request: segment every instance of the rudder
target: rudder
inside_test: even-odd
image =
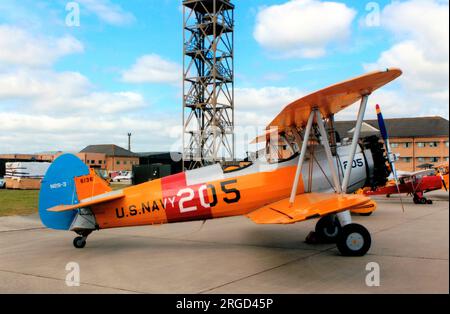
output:
[[[41,221],[46,227],[57,230],[69,230],[72,223],[77,213],[77,210],[61,213],[53,213],[46,210],[59,205],[73,205],[79,202],[74,178],[77,177],[89,175],[89,168],[76,156],[69,154],[65,154],[56,159],[49,168],[42,182],[39,197],[39,213]]]

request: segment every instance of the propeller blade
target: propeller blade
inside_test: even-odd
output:
[[[392,172],[394,177],[397,190],[399,194],[402,208],[403,212],[405,212],[405,210],[403,200],[401,196],[399,185],[399,180],[395,166],[395,161],[393,157],[392,150],[390,145],[389,136],[381,109],[380,105],[377,104],[376,107],[378,122],[380,131],[385,144],[388,160]]]

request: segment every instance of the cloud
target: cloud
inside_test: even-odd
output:
[[[368,70],[390,67],[400,67],[404,72],[404,76],[402,80],[404,86],[409,89],[420,92],[427,92],[440,91],[444,89],[448,89],[448,61],[431,58],[426,56],[426,52],[418,42],[411,40],[403,41],[393,46],[388,50],[383,52],[377,62],[366,66]]]
[[[129,24],[135,21],[135,18],[133,14],[124,10],[121,6],[113,3],[109,0],[77,0],[84,8],[98,16],[99,19],[111,25],[120,26]]]
[[[262,111],[279,111],[293,101],[301,97],[304,93],[296,88],[288,87],[265,87],[261,88],[235,88],[235,106],[241,110]]]
[[[386,6],[382,13],[382,22],[384,27],[395,36],[396,41],[392,47],[382,53],[376,62],[364,65],[369,70],[391,67],[399,67],[403,70],[404,74],[400,81],[401,87],[398,91],[398,97],[406,103],[413,103],[420,99],[421,105],[417,111],[411,111],[410,108],[405,108],[404,114],[410,115],[414,113],[420,115],[433,112],[448,117],[449,86],[449,12],[448,1],[428,0],[413,0],[401,2],[394,2]]]
[[[420,44],[426,57],[438,60],[448,60],[449,50],[449,12],[448,1],[430,0],[410,0],[412,1],[395,2],[385,7],[382,13],[382,21],[383,25],[401,40],[405,38],[410,39]]]
[[[169,118],[145,117],[102,116],[90,115],[85,116],[71,115],[60,117],[45,114],[8,112],[4,112],[0,111],[0,124],[2,128],[0,135],[0,153],[28,153],[59,150],[69,152],[76,152],[88,145],[95,144],[117,144],[126,147],[127,143],[127,132],[133,132],[132,143],[133,151],[165,150],[169,144],[176,141],[170,137],[174,131],[172,126],[179,122]]]
[[[277,53],[283,57],[317,58],[326,54],[327,47],[333,43],[338,43],[346,40],[351,35],[351,25],[356,15],[356,11],[348,7],[344,3],[330,2],[322,2],[314,0],[292,0],[283,4],[264,7],[259,11],[254,32],[254,36],[256,40],[261,46]]]
[[[0,153],[29,153],[54,150],[77,151],[90,144],[113,143],[126,146],[128,132],[133,132],[133,146],[135,150],[147,151],[152,149],[165,150],[176,135],[173,126],[182,124],[176,118],[154,113],[150,114],[144,109],[150,106],[142,94],[129,90],[101,90],[84,75],[75,71],[56,71],[53,67],[56,61],[65,55],[82,51],[83,45],[73,37],[52,38],[36,32],[8,25],[0,25]]]
[[[164,116],[160,114],[148,114],[143,108],[148,106],[144,98],[141,94],[129,91],[122,91],[116,92],[96,90],[87,78],[76,72],[54,72],[50,70],[42,71],[21,70],[20,72],[14,72],[0,75],[0,123],[1,127],[0,138],[0,153],[28,153],[59,150],[68,151],[77,151],[90,144],[116,144],[126,146],[126,133],[133,132],[133,147],[136,151],[163,150],[174,140],[170,138],[175,136],[173,126],[180,125],[182,121],[176,121],[176,117]]]
[[[98,91],[93,88],[93,84],[85,77],[79,73],[75,72],[55,72],[51,70],[39,70],[22,69],[0,74],[0,101],[6,102],[11,101],[18,102],[20,107],[39,113],[46,112],[55,115],[59,115],[71,113],[78,114],[110,114],[123,112],[144,107],[145,103],[142,95],[132,92],[110,92]]]
[[[130,69],[126,70],[122,73],[122,81],[130,83],[159,83],[180,84],[182,77],[182,69],[180,65],[171,61],[167,60],[156,54],[148,54],[150,55],[145,55],[139,58],[136,62]]]
[[[0,65],[16,65],[34,67],[50,66],[58,59],[64,56],[77,53],[82,53],[84,50],[83,44],[71,36],[64,36],[59,38],[55,38],[43,36],[36,36],[23,29],[14,26],[4,25],[0,25]]]

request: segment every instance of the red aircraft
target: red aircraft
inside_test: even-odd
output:
[[[405,194],[413,196],[413,200],[415,204],[432,204],[433,202],[424,197],[424,193],[443,189],[442,177],[435,175],[434,170],[426,170],[412,173],[406,173],[399,175],[398,180],[399,181],[398,186],[393,182],[388,183],[386,186],[378,188],[374,190],[367,190],[363,193],[368,196],[379,195],[385,195],[389,197],[394,194]]]

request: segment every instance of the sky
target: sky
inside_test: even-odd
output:
[[[182,128],[182,24],[183,18],[181,0],[81,0],[75,1],[53,0],[0,0],[0,153],[34,153],[48,151],[78,151],[91,144],[114,144],[127,147],[127,132],[133,132],[133,151],[180,151]],[[380,103],[386,118],[433,116],[449,117],[449,0],[362,1],[358,0],[334,1],[304,0],[231,0],[235,5],[235,101],[237,130],[250,126],[263,128],[289,103],[314,91],[369,71],[397,67],[405,72],[401,78],[377,92],[370,99],[367,119],[375,116],[375,104]],[[336,115],[338,120],[348,120],[356,118],[356,105]]]

